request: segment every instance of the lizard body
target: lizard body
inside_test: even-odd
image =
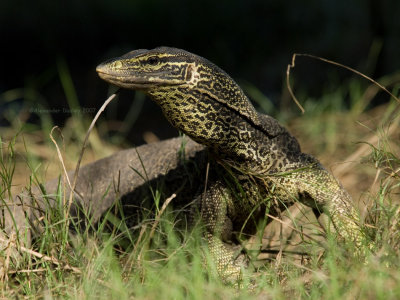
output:
[[[314,158],[310,155],[302,153],[297,140],[272,117],[257,113],[245,94],[229,75],[206,59],[180,49],[161,47],[151,50],[136,50],[97,66],[97,71],[100,77],[108,82],[120,87],[142,91],[155,101],[161,108],[165,116],[172,125],[202,145],[206,146],[211,158],[211,176],[204,193],[199,193],[195,198],[194,210],[198,210],[207,230],[207,241],[221,277],[226,278],[237,278],[240,274],[241,262],[235,260],[235,255],[230,243],[232,230],[243,230],[254,231],[256,225],[265,215],[266,209],[278,210],[298,200],[317,210],[328,212],[340,237],[355,241],[358,246],[361,242],[361,234],[358,215],[352,206],[350,196],[330,173]]]

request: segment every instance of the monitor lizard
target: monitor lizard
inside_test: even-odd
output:
[[[98,65],[97,71],[101,78],[120,87],[143,91],[158,104],[171,124],[191,138],[176,138],[118,152],[81,168],[74,194],[76,201],[72,207],[71,216],[79,217],[78,211],[82,207],[87,211],[91,223],[95,222],[121,197],[128,207],[133,203],[137,205],[144,190],[148,190],[149,184],[163,182],[167,193],[178,192],[174,204],[186,207],[191,204],[188,214],[191,219],[197,214],[205,225],[205,238],[221,278],[231,281],[240,278],[241,268],[247,264],[242,254],[238,255],[233,233],[254,233],[260,220],[266,219],[266,212],[274,214],[298,200],[313,208],[316,213],[325,212],[330,216],[339,238],[355,242],[356,248],[361,245],[363,236],[360,228],[358,212],[352,207],[352,199],[335,178],[312,156],[301,152],[298,142],[287,130],[271,117],[257,112],[244,93],[229,75],[206,59],[183,50],[163,47],[151,50],[136,50]],[[56,196],[59,186],[59,178],[46,183],[43,190],[35,189],[22,193],[13,199],[4,201],[0,237],[17,232],[25,244],[29,244],[30,235],[41,231],[41,223],[47,206],[57,206]],[[67,187],[65,198],[69,197],[70,191]],[[141,174],[134,172],[133,168],[137,169]],[[70,179],[75,175],[69,172]]]
[[[326,212],[330,217],[339,238],[354,242],[356,247],[360,247],[362,240],[359,215],[353,207],[351,197],[338,181],[312,156],[301,151],[298,141],[281,125],[272,117],[257,112],[243,91],[228,74],[205,58],[180,49],[165,47],[161,47],[150,50],[140,49],[102,63],[96,69],[101,78],[118,87],[142,91],[160,106],[164,115],[172,125],[198,143],[205,146],[210,162],[209,176],[204,188],[199,191],[193,199],[192,211],[197,211],[206,227],[205,235],[210,252],[217,266],[221,278],[239,278],[244,258],[236,255],[232,242],[232,232],[254,232],[256,225],[265,215],[266,211],[274,214],[298,200],[313,208],[315,212]],[[204,180],[198,184],[204,185]]]

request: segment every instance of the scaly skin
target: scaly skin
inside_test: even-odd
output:
[[[230,243],[232,230],[253,232],[260,219],[265,217],[265,211],[274,212],[288,206],[295,201],[299,201],[317,210],[327,212],[330,216],[339,236],[344,239],[354,241],[357,246],[361,245],[362,236],[359,226],[359,218],[352,206],[350,196],[330,173],[312,156],[302,153],[296,139],[272,117],[257,112],[241,89],[226,73],[206,59],[182,50],[163,47],[150,50],[136,50],[97,66],[97,71],[100,77],[110,83],[125,88],[143,91],[158,104],[171,124],[197,142],[206,146],[211,154],[213,171],[205,192],[198,195],[193,210],[198,210],[207,230],[207,241],[221,277],[229,279],[240,277],[241,259],[236,259],[234,248]]]

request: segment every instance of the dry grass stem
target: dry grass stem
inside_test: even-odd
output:
[[[62,165],[65,178],[71,191],[73,190],[68,173],[66,169],[63,157],[61,152],[59,148],[57,143],[53,137],[53,131],[57,128],[63,140],[63,136],[61,131],[58,126],[54,126],[51,131],[49,137],[50,135],[50,138],[54,144],[56,148],[58,157]],[[66,218],[68,215],[68,213],[66,213]],[[65,202],[65,199],[64,200]],[[65,203],[64,204],[65,206]]]
[[[295,61],[297,56],[300,56],[312,58],[318,60],[343,68],[352,72],[366,79],[374,84],[380,88],[388,94],[394,99],[398,102],[400,103],[400,99],[393,94],[384,86],[378,82],[364,74],[352,68],[342,64],[324,58],[309,54],[303,54],[295,53],[292,57],[292,62],[288,65],[286,75],[286,81],[287,87],[292,98],[298,106],[302,112],[303,113],[304,113],[304,109],[300,104],[297,98],[294,94],[292,88],[291,89],[289,78],[290,80],[290,70],[294,68],[295,66]]]
[[[57,260],[56,258],[44,255],[44,254],[38,252],[31,249],[29,249],[23,246],[18,246],[16,243],[9,239],[5,239],[1,237],[0,238],[0,242],[3,243],[7,243],[10,250],[11,246],[21,252],[27,253],[38,258],[48,261],[55,265],[59,266],[66,270],[72,270],[73,272],[81,274],[81,270],[75,267],[71,266],[67,264],[64,264]]]
[[[286,226],[294,231],[295,231],[308,238],[313,241],[318,243],[319,245],[320,243],[321,242],[317,240],[311,236],[292,226],[287,223],[289,222],[286,222],[270,214],[266,214],[268,217],[276,221],[285,226]]]
[[[49,270],[45,268],[37,268],[39,269],[34,269],[18,270],[12,270],[8,271],[8,274],[12,274],[25,273],[36,273],[45,272]]]
[[[289,92],[292,98],[303,114],[305,111],[303,107],[298,100],[293,91],[290,84],[290,70],[295,67],[294,62],[294,55],[292,59],[292,63],[291,65],[289,64],[287,68],[286,75],[286,84]]]
[[[75,188],[79,172],[80,166],[83,156],[84,152],[86,148],[88,139],[93,128],[97,120],[108,104],[116,97],[119,90],[118,91],[111,95],[103,104],[97,113],[92,121],[90,126],[86,134],[78,160],[75,171],[71,191],[69,198],[67,210],[67,216],[67,218],[72,204],[74,193]],[[67,219],[66,217],[67,226],[68,228],[68,217]]]
[[[156,217],[151,229],[149,236],[149,241],[151,240],[154,234],[156,228],[160,220],[160,218],[170,202],[176,197],[176,194],[174,193],[168,198],[166,200],[163,204],[159,212]]]

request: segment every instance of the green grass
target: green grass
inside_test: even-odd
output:
[[[400,159],[398,154],[390,152],[388,142],[375,146],[368,160],[383,170],[378,191],[370,196],[368,225],[365,229],[373,249],[366,263],[352,257],[332,236],[328,235],[328,247],[321,258],[316,245],[308,245],[309,256],[307,263],[300,264],[284,257],[280,262],[265,263],[254,273],[248,273],[246,279],[255,287],[251,293],[245,288],[237,292],[236,287],[224,285],[216,276],[212,269],[204,265],[204,249],[200,231],[184,232],[176,229],[170,213],[162,215],[154,235],[150,237],[151,221],[128,233],[124,220],[109,217],[111,225],[97,226],[96,232],[73,235],[66,230],[65,212],[62,205],[48,211],[44,223],[44,232],[35,239],[31,249],[57,260],[58,265],[33,256],[25,251],[20,251],[21,257],[13,260],[8,268],[8,281],[4,278],[1,284],[3,297],[18,297],[39,298],[45,296],[50,298],[125,299],[135,298],[146,299],[160,298],[167,299],[241,298],[250,299],[258,295],[269,296],[275,299],[296,298],[330,299],[349,298],[394,299],[400,297],[400,270],[399,253],[400,237],[398,192],[400,184],[398,169]],[[15,153],[13,149],[16,139],[8,142],[3,141],[3,152],[1,156],[2,198],[8,197],[14,168]],[[1,256],[7,258],[6,250]],[[69,265],[77,269],[70,271]],[[351,254],[352,245],[348,245]]]
[[[315,154],[326,153],[330,156],[341,153],[330,161],[343,160],[342,154],[361,146],[369,148],[368,154],[358,157],[353,166],[354,172],[367,169],[356,183],[368,179],[371,183],[370,188],[361,191],[357,184],[351,188],[361,202],[362,213],[367,213],[364,229],[366,235],[365,260],[352,256],[354,245],[338,242],[333,234],[328,232],[323,253],[320,244],[305,241],[297,247],[308,254],[300,261],[284,251],[282,258],[265,259],[253,257],[257,269],[246,271],[240,291],[234,286],[225,284],[216,276],[213,266],[204,262],[210,260],[202,238],[201,228],[186,231],[176,228],[174,214],[167,209],[161,216],[156,226],[151,218],[133,228],[129,228],[124,217],[117,217],[118,205],[111,209],[100,224],[94,225],[92,232],[72,233],[67,226],[74,220],[67,220],[61,192],[65,187],[61,186],[57,199],[59,205],[47,211],[42,221],[44,231],[35,237],[32,244],[27,249],[1,243],[0,261],[6,266],[1,272],[1,298],[22,298],[124,299],[325,299],[400,299],[400,208],[399,203],[400,181],[400,154],[396,135],[388,129],[389,125],[398,127],[399,119],[395,113],[398,105],[393,101],[379,111],[366,112],[365,96],[361,97],[363,87],[354,82],[345,87],[341,87],[316,103],[306,99],[306,116],[289,121],[284,115],[282,119],[294,127],[301,144],[313,149]],[[1,136],[0,161],[0,199],[4,201],[15,196],[13,187],[16,170],[23,168],[29,186],[39,186],[44,183],[42,171],[48,170],[48,164],[37,156],[35,146],[26,146],[32,142],[31,130],[20,129],[22,124],[13,124],[13,130]],[[79,145],[74,138],[64,138],[63,142],[70,152],[79,152]],[[72,89],[64,65],[60,62],[59,69],[66,89]],[[349,131],[345,138],[342,134],[345,129],[355,127],[362,113],[365,117],[360,128]],[[343,103],[335,103],[344,97],[350,97],[351,107],[344,107]],[[380,137],[376,143],[369,143],[367,137],[372,134]],[[161,192],[156,190],[152,192],[158,202]],[[252,95],[257,98],[263,96],[254,89]],[[62,132],[74,130],[74,126],[64,128]],[[296,222],[298,231],[302,231],[302,223]],[[379,120],[372,126],[368,119]],[[11,258],[12,249],[19,255]],[[335,115],[339,110],[342,114],[340,119]],[[74,162],[74,158],[67,157],[66,161]],[[71,131],[64,136],[74,136]],[[355,98],[364,99],[361,104]],[[75,98],[73,93],[69,92],[70,97]],[[83,126],[80,119],[77,126]]]

